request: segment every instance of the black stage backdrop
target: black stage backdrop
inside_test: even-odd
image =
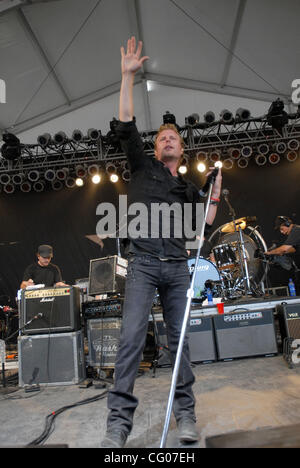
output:
[[[5,297],[0,298],[0,303],[15,305],[15,298],[26,266],[34,261],[37,246],[44,243],[52,245],[54,249],[53,262],[61,268],[63,279],[69,284],[74,284],[76,279],[88,277],[90,260],[116,254],[117,253],[116,240],[106,239],[102,248],[85,236],[95,235],[97,222],[100,218],[96,214],[97,205],[102,202],[111,202],[118,208],[118,195],[127,193],[127,185],[121,181],[115,184],[106,181],[96,186],[87,181],[83,188],[65,189],[57,192],[50,190],[40,193],[31,192],[27,194],[17,191],[9,196],[2,191],[0,197],[0,295]],[[268,246],[279,237],[274,230],[274,220],[277,215],[294,216],[295,222],[300,223],[300,215],[298,211],[300,195],[299,181],[300,169],[300,160],[293,163],[283,161],[275,166],[266,165],[259,168],[252,160],[246,169],[233,169],[223,172],[223,187],[230,190],[229,199],[236,212],[236,217],[256,216],[263,236]],[[230,221],[228,207],[222,198],[214,225],[215,229],[222,224]],[[287,284],[288,276],[283,270],[273,274],[272,285]],[[203,176],[194,172],[192,179],[199,187],[203,182]]]

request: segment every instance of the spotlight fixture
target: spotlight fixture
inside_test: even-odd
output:
[[[211,111],[209,111],[204,114],[204,119],[205,123],[209,124],[213,124],[211,123],[215,122],[215,114]]]
[[[222,161],[218,160],[220,161],[216,161],[214,165],[215,168],[222,168],[223,166],[223,165]]]
[[[243,157],[241,157],[237,162],[238,167],[242,169],[246,168],[248,166],[249,160],[247,158]]]
[[[96,141],[100,139],[101,135],[101,131],[99,130],[97,130],[92,128],[88,130],[87,135],[90,140]]]
[[[78,177],[76,180],[76,186],[80,187],[84,185],[84,182],[82,178]]]
[[[241,152],[241,156],[247,158],[251,156],[253,151],[251,146],[243,146]]]
[[[88,166],[88,174],[91,176],[97,175],[99,172],[99,166],[95,164]]]
[[[191,126],[193,126],[199,123],[200,119],[199,115],[196,113],[194,113],[189,116],[185,118],[185,124]]]
[[[176,120],[175,116],[168,111],[166,111],[166,112],[163,116],[163,124],[172,124],[176,125]]]
[[[11,176],[8,174],[1,174],[0,177],[0,182],[2,185],[6,185],[6,184],[10,183],[11,179]]]
[[[247,109],[239,108],[236,112],[236,120],[240,121],[244,121],[249,120],[249,119],[251,115],[250,111]]]
[[[286,152],[287,148],[287,147],[286,143],[282,142],[280,142],[275,144],[275,151],[279,154],[284,154]]]
[[[201,173],[205,172],[206,170],[206,166],[203,162],[199,162],[201,163],[198,163],[197,168],[197,170]]]
[[[101,178],[100,174],[95,174],[94,176],[93,174],[92,181],[94,184],[99,184],[101,180]]]
[[[62,145],[67,142],[67,137],[65,133],[61,131],[55,134],[53,139],[56,145]]]
[[[280,161],[280,157],[278,153],[271,153],[268,158],[268,159],[270,163],[270,164],[275,165],[279,163]]]
[[[29,193],[31,190],[31,186],[30,182],[27,181],[23,182],[20,186],[20,190],[24,193]]]
[[[241,150],[238,148],[229,148],[228,150],[228,154],[232,159],[236,160],[240,158],[241,154]]]
[[[233,115],[229,110],[225,109],[221,111],[220,115],[220,119],[221,123],[228,124],[232,123],[233,121]]]
[[[299,140],[293,139],[289,141],[287,145],[289,150],[293,150],[297,151],[299,149],[300,145],[300,144]]]
[[[209,154],[209,158],[214,164],[217,161],[219,161],[221,157],[221,155],[220,151],[216,150],[214,150]]]
[[[179,173],[182,174],[186,174],[187,172],[187,166],[185,165],[181,165],[178,170]]]
[[[56,171],[56,178],[59,180],[65,180],[67,178],[69,170],[67,169],[69,168],[61,168]]]
[[[14,193],[15,189],[15,186],[11,183],[7,183],[9,184],[4,185],[3,189],[5,193],[10,194]]]
[[[15,173],[12,177],[12,181],[15,185],[19,185],[23,182],[24,178],[24,174],[20,173],[16,174]]]
[[[21,155],[21,146],[20,141],[14,134],[8,133],[4,133],[2,136],[4,143],[1,148],[1,153],[3,158],[12,161],[19,158]]]
[[[233,160],[230,158],[228,158],[223,161],[223,168],[227,170],[229,170],[233,168],[234,164]]]
[[[52,169],[47,169],[44,174],[44,178],[48,181],[50,181],[50,182],[55,180],[56,176],[56,172]]]
[[[267,160],[267,157],[263,154],[258,154],[255,158],[256,163],[258,166],[262,166],[266,164]]]
[[[33,184],[33,189],[34,191],[39,193],[43,191],[45,187],[45,185],[43,181],[38,181]]]
[[[206,152],[201,151],[197,153],[196,157],[197,161],[201,162],[202,161],[206,161],[208,158],[208,156]]]
[[[84,140],[84,136],[82,132],[80,131],[82,130],[76,129],[75,129],[72,134],[72,140],[78,143],[83,141]]]
[[[119,178],[117,174],[114,173],[110,175],[110,181],[114,183],[115,183],[117,182]]]
[[[284,110],[284,102],[279,98],[275,101],[273,101],[268,111],[267,116],[267,121],[270,126],[273,126],[271,127],[280,131],[284,126],[288,124],[288,115]]]
[[[129,182],[131,179],[131,174],[129,169],[124,169],[122,173],[122,178],[125,182]]]
[[[76,179],[74,177],[68,176],[65,181],[65,186],[68,188],[74,188],[76,184]]]
[[[286,158],[288,162],[292,162],[296,161],[298,157],[298,153],[296,151],[292,150],[290,151],[286,154]]]
[[[45,133],[45,134],[38,136],[37,141],[40,146],[45,147],[51,143],[51,135],[49,133]]]
[[[35,170],[32,170],[28,172],[27,176],[28,180],[32,182],[36,182],[40,177],[40,175],[39,171]]]
[[[108,174],[112,174],[116,172],[116,167],[114,163],[107,163],[105,169]]]
[[[87,173],[87,169],[83,166],[81,165],[79,165],[75,167],[75,171],[76,175],[78,178],[82,178],[86,177]]]
[[[263,155],[267,155],[269,153],[270,149],[268,145],[264,143],[263,143],[258,146],[258,150],[259,154]]]
[[[60,180],[57,180],[53,181],[51,185],[52,185],[52,189],[55,191],[58,191],[62,189],[63,187],[63,185],[61,181]]]

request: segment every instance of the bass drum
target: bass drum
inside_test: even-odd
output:
[[[193,299],[203,299],[206,294],[205,282],[208,280],[215,282],[217,281],[221,281],[220,275],[218,270],[214,264],[210,261],[201,257],[198,262],[197,269],[195,277],[194,286],[194,290]],[[196,258],[192,258],[188,260],[188,266],[191,278],[195,269]]]

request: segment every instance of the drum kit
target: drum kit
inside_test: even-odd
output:
[[[225,300],[229,300],[247,297],[259,297],[264,295],[261,285],[267,275],[267,267],[262,258],[256,258],[256,251],[266,251],[267,249],[265,242],[257,228],[251,225],[256,221],[256,217],[243,217],[224,224],[214,231],[207,241],[213,246],[209,259],[204,258],[200,258],[198,264],[195,281],[194,294],[194,299],[199,300],[204,300],[206,296],[206,292],[207,288],[213,289],[214,296],[223,298]],[[189,259],[188,263],[190,274],[194,272],[195,259]]]

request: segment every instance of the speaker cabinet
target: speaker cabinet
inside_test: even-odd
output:
[[[115,255],[108,257],[90,260],[89,283],[89,295],[97,295],[115,293],[124,293],[125,289],[125,283],[127,271],[127,260]]]
[[[276,306],[276,311],[279,323],[280,331],[282,339],[288,338],[295,339],[300,339],[300,304],[288,304],[283,303]]]
[[[84,352],[83,335],[81,331],[75,332],[43,335],[24,335],[18,337],[19,373],[19,387],[36,384],[43,385],[67,385],[76,384],[85,379],[85,367]]]
[[[33,334],[69,332],[76,331],[81,329],[80,311],[80,292],[79,288],[73,287],[65,287],[61,288],[46,288],[34,290],[23,290],[21,300],[20,328],[22,329],[22,334]]]
[[[268,310],[254,311],[217,315],[213,317],[215,331],[218,359],[223,360],[244,357],[273,355],[278,353],[273,314],[273,310]]]
[[[114,367],[114,366],[119,345],[120,335],[122,320],[120,316],[118,317],[114,317],[100,318],[87,320],[87,332],[89,353],[88,362],[90,366],[103,367]]]

